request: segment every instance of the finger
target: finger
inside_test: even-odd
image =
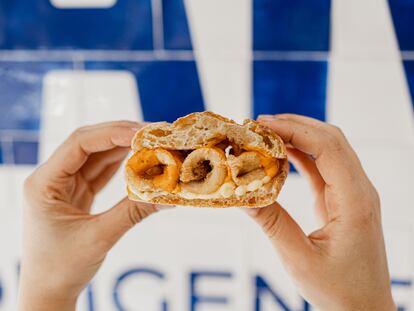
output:
[[[140,128],[144,125],[149,124],[146,122],[141,122],[126,120],[120,120],[116,121],[108,121],[99,123],[97,124],[84,126],[87,127],[92,127],[92,126],[96,128],[105,127],[109,125],[112,126],[116,126],[134,128]]]
[[[263,208],[253,209],[247,209],[247,213],[259,224],[270,239],[280,256],[286,267],[288,268],[294,269],[294,265],[299,266],[304,262],[304,258],[310,259],[312,252],[312,244],[300,227],[285,210],[277,203],[273,204]]]
[[[59,177],[72,175],[78,171],[83,165],[91,154],[98,152],[106,151],[118,147],[126,147],[130,146],[131,141],[135,133],[135,129],[128,126],[120,126],[116,124],[109,123],[102,125],[88,126],[77,130],[58,148],[47,162],[48,165],[44,165],[49,171],[51,175]]]
[[[266,120],[264,119],[279,120],[283,119],[285,120],[289,120],[304,124],[315,127],[328,128],[330,125],[317,119],[301,115],[284,113],[285,114],[267,115],[260,115],[258,116],[258,120]]]
[[[97,153],[91,155],[86,162],[82,167],[80,171],[81,171],[82,175],[86,181],[90,182],[94,180],[101,175],[103,171],[107,169],[107,167],[115,163],[122,161],[127,155],[131,148],[125,147],[118,147],[111,150],[106,151]]]
[[[289,120],[279,119],[271,121],[266,119],[261,119],[259,122],[275,131],[286,143],[290,144],[295,148],[315,158],[315,163],[321,176],[327,185],[334,187],[339,187],[345,190],[356,185],[351,184],[357,179],[355,175],[361,175],[363,172],[360,162],[351,148],[344,138],[339,138],[331,132],[323,129]]]
[[[137,202],[131,201],[126,197],[109,210],[96,216],[94,224],[101,238],[105,241],[107,250],[108,250],[130,229],[135,225],[150,215],[158,211],[157,205],[153,204]]]

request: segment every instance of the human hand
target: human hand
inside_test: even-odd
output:
[[[301,295],[314,306],[323,311],[356,310],[395,310],[390,288],[390,281],[381,223],[380,202],[378,194],[366,175],[355,153],[340,130],[333,126],[314,119],[296,115],[260,116],[258,121],[276,132],[287,144],[289,157],[301,174],[307,177],[315,195],[315,211],[321,223],[320,228],[307,236],[287,212],[277,203],[261,209],[248,210],[249,214],[260,224],[271,240],[284,265],[296,284]]]
[[[24,188],[25,204],[23,216],[23,250],[21,268],[19,299],[20,310],[75,310],[76,300],[80,292],[94,276],[108,252],[123,234],[140,221],[157,210],[158,206],[130,201],[126,198],[104,213],[92,215],[91,208],[95,195],[103,188],[116,172],[129,151],[130,142],[137,128],[143,126],[135,122],[119,121],[83,127],[75,131],[54,153],[45,163],[40,166],[26,179]]]

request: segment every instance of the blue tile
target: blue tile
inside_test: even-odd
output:
[[[184,4],[184,0],[163,0],[163,20],[164,42],[166,49],[172,49],[191,50],[192,48],[191,38]]]
[[[71,69],[73,64],[66,62],[0,62],[0,129],[38,129],[39,125],[41,102],[42,82],[44,74],[53,69]]]
[[[284,51],[288,50],[297,51],[329,51],[330,18],[330,14],[331,0],[314,0],[310,1],[304,0],[253,0],[253,42],[254,50],[277,50]]]
[[[394,26],[401,50],[414,50],[414,0],[389,0],[389,4],[394,23]]]
[[[305,115],[322,120],[326,119],[326,102],[327,68],[327,62],[321,61],[255,61],[253,65],[253,96],[254,108],[253,106],[254,117],[260,114],[294,113]]]
[[[292,173],[298,173],[298,172],[294,165],[290,162],[289,163],[289,171]]]
[[[411,101],[414,109],[414,61],[404,61],[404,66],[408,84],[410,90],[411,96]]]
[[[14,143],[13,141],[13,146],[14,164],[33,164],[33,165],[37,163],[38,155],[38,142],[23,142],[15,141]]]
[[[134,49],[145,50],[152,49],[152,25],[151,0],[118,0],[113,8],[101,9],[58,9],[53,7],[48,0],[1,0],[0,5],[0,48],[7,49],[61,49],[67,48],[90,49]]]
[[[138,62],[85,62],[86,69],[123,70],[129,71],[135,75],[137,81],[144,119],[147,121],[172,121],[179,117],[195,111],[200,111],[204,110],[203,100],[195,62],[193,61],[140,61]]]

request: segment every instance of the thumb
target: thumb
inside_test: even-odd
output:
[[[311,254],[311,242],[307,237],[303,231],[291,216],[276,201],[275,203],[264,208],[248,209],[246,211],[262,228],[265,233],[267,234],[280,256],[282,260],[287,268],[299,268],[294,266],[303,263],[305,258],[310,258]]]
[[[159,205],[132,201],[126,197],[110,209],[96,216],[96,227],[101,238],[105,239],[109,248],[110,248],[130,229],[136,224],[140,222],[145,218],[158,211]]]

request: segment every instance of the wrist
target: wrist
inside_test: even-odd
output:
[[[49,284],[45,278],[37,278],[31,277],[22,273],[20,279],[18,297],[19,311],[24,311],[28,310],[33,311],[50,311],[54,310],[73,311],[76,309],[76,304],[79,293],[79,291],[70,289],[56,284]]]
[[[36,290],[36,289],[23,287],[21,286],[19,290],[19,294],[18,299],[19,311],[24,311],[28,310],[33,311],[50,311],[54,310],[67,311],[72,311],[76,310],[77,296],[71,297],[73,296],[58,295],[51,293]]]

